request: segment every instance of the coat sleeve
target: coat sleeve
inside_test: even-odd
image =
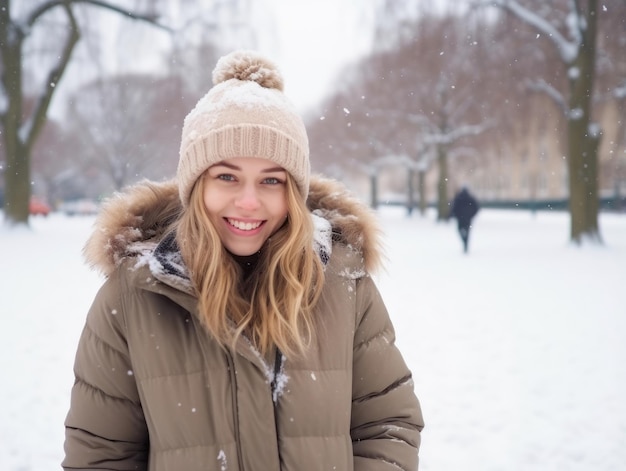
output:
[[[96,296],[88,315],[77,349],[74,369],[75,379],[71,394],[70,408],[65,421],[65,458],[62,463],[64,470],[143,470],[147,469],[148,443],[148,434],[130,359],[125,330],[125,310],[117,275],[113,274],[105,283]]]
[[[352,409],[351,434],[353,443],[354,467],[355,471],[394,470],[415,471],[418,467],[418,453],[423,420],[420,406],[413,387],[412,375],[395,343],[395,332],[380,294],[370,277],[365,277],[357,281],[357,325],[354,341]]]

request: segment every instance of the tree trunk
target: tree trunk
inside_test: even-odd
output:
[[[448,190],[447,186],[448,178],[448,171],[447,152],[445,146],[441,145],[437,145],[437,158],[439,171],[438,182],[437,220],[447,220],[449,211]]]
[[[570,66],[570,95],[568,125],[568,163],[570,195],[569,201],[570,221],[570,239],[577,244],[581,244],[584,238],[596,242],[601,242],[598,221],[599,204],[598,183],[598,151],[600,140],[600,133],[592,128],[591,110],[595,68],[596,30],[596,0],[590,0],[586,17],[587,29],[582,31],[583,39],[577,58]]]
[[[30,192],[30,165],[29,150],[20,138],[20,131],[22,111],[22,78],[21,47],[22,37],[11,28],[9,6],[8,2],[2,2],[2,11],[0,15],[0,49],[4,71],[1,77],[3,87],[6,94],[7,108],[1,116],[2,126],[2,137],[6,162],[6,166],[4,170],[5,190],[5,199],[4,204],[5,222],[12,224],[28,224]]]
[[[415,206],[414,187],[414,170],[408,166],[407,173],[407,189],[408,193],[407,198],[407,212],[408,216],[411,216]]]
[[[376,209],[378,208],[378,180],[377,175],[378,174],[374,173],[370,175],[370,202],[371,208]]]
[[[15,134],[6,132],[4,141],[6,145],[6,158],[7,163],[5,171],[5,201],[4,205],[5,217],[5,222],[15,225],[28,225],[30,192],[31,190],[29,179],[30,171],[30,159],[24,146],[20,143]]]
[[[426,195],[425,178],[426,172],[423,170],[419,170],[418,174],[419,196],[419,205],[420,213],[423,217],[425,215],[427,207]]]

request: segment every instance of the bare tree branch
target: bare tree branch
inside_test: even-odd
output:
[[[561,92],[560,92],[555,88],[544,80],[540,79],[535,81],[527,81],[526,86],[529,90],[538,92],[542,92],[552,99],[556,105],[560,108],[565,116],[567,116],[569,112],[569,107],[566,101]]]
[[[171,31],[173,30],[157,23],[157,15],[144,15],[125,10],[118,6],[102,0],[51,0],[42,4],[29,15],[27,22],[29,28],[45,13],[56,7],[62,7],[66,12],[70,25],[70,32],[63,47],[58,63],[50,72],[44,86],[44,90],[39,98],[32,116],[24,125],[21,131],[22,140],[27,149],[30,149],[36,140],[38,134],[45,124],[48,109],[54,94],[55,88],[61,79],[70,61],[73,50],[80,38],[80,31],[74,15],[71,6],[80,3],[87,4],[119,13],[133,20],[145,21],[159,28]]]
[[[456,127],[449,132],[445,133],[436,133],[426,136],[425,137],[424,142],[431,145],[444,145],[453,143],[464,137],[479,135],[489,128],[493,127],[496,123],[492,121],[484,121],[486,122],[476,125],[461,125]]]
[[[53,96],[55,88],[63,75],[70,61],[73,50],[80,38],[79,28],[70,6],[64,5],[70,24],[70,32],[63,47],[57,66],[51,70],[45,83],[45,88],[36,105],[33,114],[28,122],[24,124],[23,138],[26,149],[30,150],[36,139],[38,134],[43,127],[46,121],[47,112]]]
[[[173,29],[165,25],[158,23],[158,15],[147,15],[136,13],[120,7],[109,2],[101,0],[51,0],[42,4],[30,14],[27,21],[27,25],[30,27],[36,22],[38,18],[50,10],[58,6],[63,6],[67,8],[76,4],[82,3],[110,10],[121,14],[133,20],[144,21],[169,32],[173,32]]]
[[[568,41],[551,23],[531,10],[525,7],[515,0],[477,0],[472,3],[473,7],[495,6],[500,8],[521,20],[552,41],[559,52],[563,61],[567,64],[572,63],[577,56],[582,39],[579,30],[573,34],[571,30],[575,25],[570,25],[570,31],[573,35],[572,41]],[[575,23],[579,26],[578,9],[576,9],[576,19]]]

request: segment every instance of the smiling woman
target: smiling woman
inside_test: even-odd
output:
[[[78,347],[70,410],[66,418],[65,469],[127,469],[150,470],[262,469],[267,470],[367,469],[392,464],[395,469],[416,470],[423,422],[410,371],[395,344],[395,333],[384,303],[369,273],[379,266],[380,254],[377,227],[373,213],[336,182],[310,175],[308,138],[302,121],[282,92],[283,80],[275,65],[253,51],[237,51],[219,60],[213,74],[214,85],[184,120],[177,178],[167,183],[144,182],[106,202],[86,247],[88,261],[102,270],[107,278],[92,304]]]

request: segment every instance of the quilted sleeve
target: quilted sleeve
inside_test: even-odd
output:
[[[353,443],[354,467],[355,471],[394,470],[415,471],[418,467],[418,453],[423,420],[420,406],[413,387],[412,375],[395,343],[395,333],[386,308],[376,286],[369,276],[357,280],[357,325],[354,341],[352,408],[351,434]]]
[[[65,458],[62,463],[64,470],[143,470],[147,469],[148,449],[148,434],[131,365],[125,332],[125,309],[117,275],[113,274],[99,291],[90,309],[77,349],[74,369],[75,379],[71,394],[70,408],[65,421]]]

